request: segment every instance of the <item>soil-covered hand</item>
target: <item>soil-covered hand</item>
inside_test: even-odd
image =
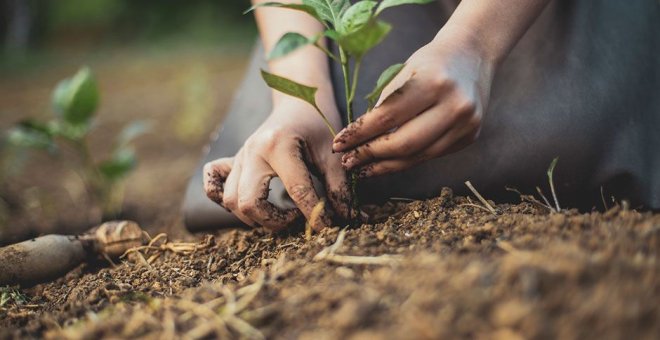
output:
[[[332,137],[327,127],[319,117],[317,112],[308,104],[296,99],[283,99],[278,102],[270,116],[248,139],[235,157],[223,158],[207,163],[204,168],[204,187],[208,197],[232,212],[245,223],[251,226],[262,226],[271,230],[278,230],[286,227],[303,214],[312,224],[315,230],[331,224],[331,214],[328,208],[321,212],[319,217],[312,218],[312,211],[321,199],[313,186],[311,174],[315,173],[324,182],[331,207],[344,218],[348,215],[349,192],[346,175],[341,165],[340,155],[331,152]],[[289,195],[299,209],[284,210],[275,206],[267,200],[270,180],[274,177],[280,177]],[[335,129],[340,126],[337,110],[333,104],[324,106],[325,114],[332,118]]]
[[[471,50],[450,42],[437,39],[411,55],[404,68],[383,92],[379,105],[340,132],[334,140],[333,151],[344,152],[342,163],[346,169],[357,169],[359,177],[369,177],[403,170],[424,161],[457,151],[472,143],[479,135],[483,113],[488,101],[494,68],[492,63]]]

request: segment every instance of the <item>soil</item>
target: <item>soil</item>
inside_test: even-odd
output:
[[[23,302],[10,301],[0,311],[0,338],[175,338],[311,338],[396,339],[406,338],[581,339],[657,339],[660,332],[660,215],[631,210],[620,204],[605,212],[580,213],[574,210],[555,213],[530,203],[496,205],[497,215],[475,206],[475,201],[455,196],[447,188],[436,199],[391,205],[383,222],[363,225],[352,229],[327,228],[307,239],[301,230],[273,234],[260,230],[230,230],[204,236],[191,243],[167,242],[162,236],[154,241],[155,249],[134,252],[113,267],[104,262],[85,264],[56,281],[21,290],[25,297]],[[336,250],[329,249],[342,233],[346,237]]]

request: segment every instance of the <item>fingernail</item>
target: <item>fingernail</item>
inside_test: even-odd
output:
[[[356,164],[357,160],[353,154],[345,154],[342,158],[342,163],[344,167],[348,169],[352,168]]]
[[[369,169],[370,168],[364,167],[358,171],[358,178],[366,178],[370,176],[371,175]]]

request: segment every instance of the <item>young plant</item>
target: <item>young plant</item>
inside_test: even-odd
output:
[[[136,156],[130,144],[134,138],[146,131],[148,125],[140,121],[134,122],[125,127],[116,138],[111,155],[102,161],[97,161],[90,152],[88,139],[94,128],[94,116],[99,100],[98,86],[90,69],[85,66],[72,77],[61,81],[54,90],[52,96],[52,103],[54,118],[49,121],[25,120],[19,123],[8,132],[7,139],[9,143],[15,146],[46,151],[53,156],[60,156],[62,149],[68,148],[71,152],[65,154],[75,154],[75,159],[66,161],[80,175],[90,199],[101,208],[102,216],[111,219],[120,213],[123,200],[123,180],[136,165]]]
[[[249,9],[247,13],[259,7],[278,7],[305,12],[323,24],[325,28],[323,33],[310,37],[294,32],[285,33],[276,44],[268,56],[269,60],[283,57],[304,46],[312,45],[320,49],[332,60],[340,64],[342,71],[347,112],[346,117],[349,124],[354,121],[353,103],[354,103],[360,68],[367,53],[383,41],[392,28],[391,25],[379,19],[379,15],[388,8],[406,4],[426,4],[434,0],[384,0],[380,2],[369,0],[358,1],[353,4],[348,0],[302,0],[302,3],[290,3],[268,2],[260,3]],[[314,107],[324,121],[333,137],[337,134],[316,103],[316,87],[304,85],[283,77],[261,70],[262,76],[268,86],[276,90],[305,101]],[[380,76],[373,90],[364,98],[368,103],[368,110],[373,109],[384,89],[403,68],[405,64],[395,64],[384,70]],[[351,171],[352,209],[357,208],[358,202],[356,194],[357,174]],[[332,40],[338,46],[338,56],[325,47],[321,40],[325,38]]]

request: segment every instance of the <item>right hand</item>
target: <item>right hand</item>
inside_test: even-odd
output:
[[[324,181],[330,206],[343,218],[348,218],[350,202],[350,191],[345,171],[341,165],[341,156],[332,152],[332,136],[318,113],[308,104],[293,98],[284,98],[277,102],[273,111],[264,123],[250,136],[234,157],[217,159],[204,165],[204,188],[209,198],[232,212],[245,223],[253,227],[262,226],[273,231],[282,229],[288,226],[302,214],[311,223],[313,228],[317,230],[331,224],[331,214],[327,203],[318,218],[311,218],[312,211],[321,199],[313,187],[311,175],[312,171],[319,174],[320,179]],[[270,179],[278,176],[283,183],[287,192],[299,209],[282,210],[267,201]],[[336,130],[341,125],[337,109],[334,104],[325,105],[324,112]]]

